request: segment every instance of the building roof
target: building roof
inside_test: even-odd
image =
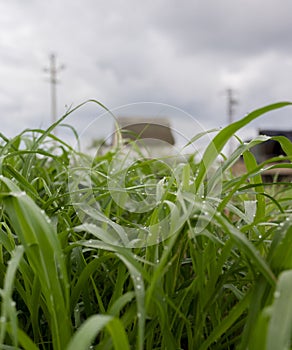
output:
[[[271,137],[276,136],[283,136],[287,137],[291,142],[292,140],[292,130],[284,130],[266,129],[260,129],[259,132],[260,135],[266,135]]]
[[[173,145],[175,144],[175,140],[171,129],[169,121],[165,118],[160,118],[144,119],[132,117],[118,117],[118,123],[123,139],[136,140],[140,140],[146,143],[150,142],[155,144],[156,139],[158,144],[160,140],[168,144]]]

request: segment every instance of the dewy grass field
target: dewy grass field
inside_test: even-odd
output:
[[[52,349],[56,350],[115,349],[125,350],[184,349],[290,349],[292,324],[292,189],[291,182],[275,183],[263,183],[261,175],[264,167],[277,167],[278,158],[269,160],[266,164],[257,164],[249,148],[268,139],[263,137],[239,145],[232,155],[218,164],[217,158],[230,137],[241,128],[266,112],[290,105],[290,103],[277,103],[255,111],[217,133],[200,160],[190,156],[187,161],[174,160],[167,162],[159,159],[143,158],[137,149],[138,157],[127,157],[128,146],[119,145],[106,153],[92,158],[75,150],[52,134],[55,124],[47,130],[27,130],[10,140],[1,135],[1,195],[0,262],[1,296],[0,349]],[[291,167],[292,143],[284,137],[275,137],[287,155],[280,167]],[[239,176],[232,175],[231,169],[239,156],[243,155],[247,172]]]

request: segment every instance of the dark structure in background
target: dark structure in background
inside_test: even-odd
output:
[[[269,140],[252,147],[250,150],[254,155],[256,159],[259,164],[267,160],[272,158],[286,155],[281,146],[280,143],[275,140]],[[262,176],[264,181],[272,181],[276,179],[280,181],[284,179],[292,180],[292,169],[290,168],[279,167],[274,169],[268,169],[262,172]],[[259,131],[259,135],[264,135],[272,137],[275,136],[284,136],[288,138],[292,143],[292,131],[275,130],[271,130],[261,129]],[[241,174],[246,171],[243,159],[240,159],[234,166],[233,170],[235,174]],[[278,161],[277,160],[277,164],[282,162]],[[286,163],[290,161],[285,160]]]
[[[282,148],[281,147],[280,143],[274,140],[269,140],[253,147],[251,150],[252,152],[255,156],[258,163],[260,163],[269,159],[275,157],[283,155],[284,156],[286,155]],[[287,137],[292,143],[292,131],[273,130],[269,130],[261,129],[263,130],[259,130],[259,134],[262,135],[271,136],[269,137],[278,136],[283,136]]]

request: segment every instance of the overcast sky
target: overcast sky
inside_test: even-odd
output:
[[[292,99],[292,0],[286,0],[179,0],[156,0],[149,1],[127,0],[106,1],[92,0],[0,0],[0,98],[1,132],[11,137],[25,128],[46,127],[50,122],[50,88],[44,68],[49,66],[49,54],[55,52],[59,66],[64,63],[66,68],[59,73],[60,83],[57,87],[58,95],[58,115],[62,115],[68,108],[90,99],[97,99],[119,115],[134,114],[141,116],[171,116],[175,129],[189,137],[196,133],[196,121],[205,129],[222,126],[227,123],[226,108],[227,103],[226,88],[232,88],[238,103],[234,111],[235,119],[242,117],[249,111],[270,103]],[[291,107],[279,112],[272,113],[252,124],[253,128],[292,128]],[[91,103],[69,117],[67,123],[71,123],[81,130],[101,114],[101,109]],[[92,128],[98,137],[107,134],[112,125],[108,117],[100,120]]]

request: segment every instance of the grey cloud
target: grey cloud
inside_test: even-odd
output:
[[[273,0],[226,0],[216,1],[160,0],[151,2],[123,1],[70,0],[43,2],[31,0],[24,3],[20,1],[0,2],[1,17],[0,28],[1,41],[0,46],[1,78],[0,87],[1,95],[0,104],[1,114],[9,114],[16,122],[10,125],[11,130],[15,125],[44,124],[50,122],[49,84],[45,83],[45,75],[41,69],[49,64],[48,56],[51,51],[56,51],[58,63],[66,63],[66,69],[60,73],[61,83],[58,87],[58,109],[60,114],[66,110],[66,105],[75,105],[90,98],[96,98],[110,107],[141,101],[153,101],[174,105],[189,112],[207,125],[216,126],[226,124],[226,102],[225,89],[230,86],[236,89],[240,103],[236,108],[236,118],[242,116],[249,110],[277,100],[291,99],[292,63],[290,36],[292,29],[292,3],[288,0],[277,2]],[[83,109],[78,116],[86,122],[92,118],[92,112]],[[18,101],[13,113],[11,109],[14,101]],[[143,109],[140,114],[151,111]],[[286,126],[290,122],[286,116]]]
[[[265,1],[263,0],[246,0],[234,1],[230,0],[214,1],[181,1],[179,5],[176,0],[164,1],[163,2],[165,11],[160,11],[158,16],[154,16],[154,22],[157,27],[167,33],[172,33],[177,45],[187,53],[193,53],[212,52],[216,54],[250,55],[259,54],[267,51],[280,50],[284,52],[291,52],[291,46],[286,44],[292,30],[292,3],[288,0],[284,0],[280,3],[274,0]]]

